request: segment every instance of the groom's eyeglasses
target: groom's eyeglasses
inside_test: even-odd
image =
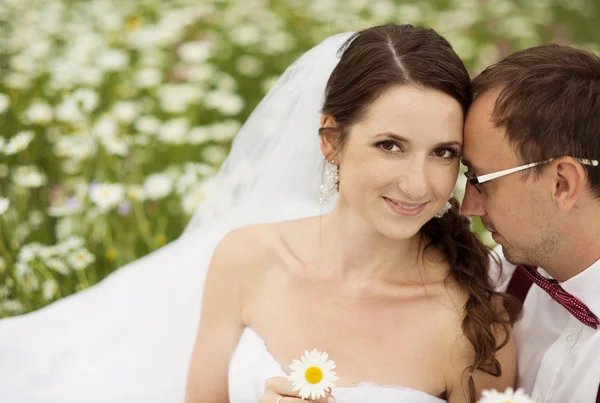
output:
[[[469,183],[474,186],[476,190],[481,194],[483,190],[482,184],[489,181],[514,173],[551,162],[553,158],[544,161],[531,163],[516,167],[492,173],[479,176],[476,176],[469,172],[465,172],[465,176],[467,177]],[[599,165],[599,160],[579,159],[575,159],[579,162],[584,165],[594,166],[595,167]]]

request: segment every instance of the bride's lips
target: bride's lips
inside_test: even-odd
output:
[[[414,216],[420,214],[426,207],[427,203],[410,203],[398,201],[384,197],[383,198],[388,206],[395,212],[400,215],[405,216]]]

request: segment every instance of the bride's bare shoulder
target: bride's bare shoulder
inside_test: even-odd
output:
[[[282,248],[287,249],[298,243],[298,239],[308,238],[314,223],[315,218],[302,219],[270,223],[254,224],[238,228],[230,232],[221,240],[214,253],[213,260],[225,261],[236,266],[248,270],[258,267],[267,267],[269,262],[280,258]]]

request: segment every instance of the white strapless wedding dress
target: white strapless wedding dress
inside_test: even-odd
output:
[[[268,378],[276,376],[287,376],[282,367],[269,352],[262,338],[252,329],[247,327],[242,335],[229,367],[229,391],[230,403],[256,403],[263,394],[265,382]],[[441,403],[446,401],[418,390],[399,386],[386,386],[365,382],[353,387],[334,388],[332,392],[338,403]]]
[[[120,269],[94,287],[58,301],[38,311],[17,317],[0,320],[0,403],[180,403],[184,401],[187,372],[198,324],[205,276],[215,246],[229,230],[250,223],[280,221],[326,213],[334,201],[324,208],[318,201],[323,162],[317,135],[323,95],[328,77],[339,60],[338,48],[350,37],[350,33],[332,36],[308,52],[289,68],[253,113],[236,137],[232,149],[215,182],[184,235],[168,245]],[[232,403],[257,402],[267,377],[284,374],[282,367],[271,357],[260,337],[250,330],[246,330],[232,359],[229,381]],[[380,386],[365,383],[353,388],[339,388],[334,391],[340,403],[370,402],[387,403],[439,403],[440,399],[412,389]]]

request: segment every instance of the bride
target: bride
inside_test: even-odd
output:
[[[320,122],[320,149],[327,162],[323,199],[338,191],[338,199],[330,213],[313,217],[246,226],[229,233],[217,246],[208,272],[199,330],[190,368],[186,402],[301,402],[290,386],[285,367],[306,350],[326,351],[336,362],[339,379],[331,394],[341,402],[475,402],[479,389],[511,387],[515,376],[515,353],[506,317],[488,276],[489,254],[470,228],[468,220],[459,215],[454,199],[445,207],[455,184],[461,151],[463,118],[470,100],[469,74],[448,43],[432,30],[408,26],[386,25],[363,30],[354,36],[333,38],[300,60],[289,72],[289,89],[280,89],[283,104],[306,105],[282,114],[291,129],[274,132],[278,136],[293,130],[295,136],[312,139],[318,133],[293,124],[321,106],[314,98],[303,99],[305,91],[295,86],[311,86],[331,63],[333,50],[345,39],[342,56],[327,81]],[[273,171],[287,173],[306,166],[304,162],[275,154]],[[295,142],[281,136],[285,147],[304,153]],[[285,180],[290,186],[306,186],[285,175]],[[270,205],[272,197],[265,195],[264,202]],[[298,93],[299,99],[283,100]]]
[[[430,29],[388,25],[365,30],[356,35],[340,34],[327,39],[291,65],[242,128],[205,201],[182,236],[173,243],[121,269],[96,286],[30,314],[0,321],[0,402],[178,402],[248,402],[267,401],[292,403],[297,395],[286,391],[285,365],[311,347],[327,351],[336,362],[339,381],[332,392],[339,402],[473,402],[480,388],[512,386],[515,369],[514,347],[509,333],[513,315],[502,310],[488,276],[489,256],[452,199],[446,208],[457,175],[464,113],[470,100],[468,72],[446,41]],[[346,44],[341,59],[337,51]]]

